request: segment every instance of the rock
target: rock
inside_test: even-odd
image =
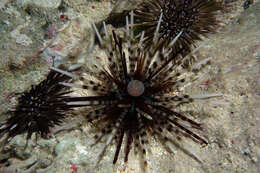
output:
[[[19,3],[21,3],[25,5],[29,5],[28,4],[37,6],[43,8],[58,8],[61,4],[62,0],[23,0]]]
[[[132,9],[136,8],[139,3],[143,2],[143,0],[118,0],[115,5],[110,14],[105,20],[105,22],[114,26],[115,27],[121,26],[125,25],[125,17]]]

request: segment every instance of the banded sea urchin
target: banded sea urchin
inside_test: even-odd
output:
[[[30,90],[23,93],[18,99],[18,103],[14,110],[10,111],[11,117],[6,120],[0,124],[0,135],[2,139],[4,135],[6,137],[1,141],[5,143],[7,142],[17,135],[22,134],[27,132],[27,142],[31,137],[33,133],[36,133],[36,138],[39,134],[42,137],[47,137],[50,131],[50,128],[60,124],[65,117],[66,111],[70,111],[70,106],[66,105],[63,99],[66,98],[66,94],[70,93],[69,88],[59,84],[59,82],[69,82],[71,78],[55,71],[51,71],[48,75],[46,79],[41,82],[37,85],[33,85]]]
[[[176,42],[181,37],[182,32],[178,33],[176,37],[165,47],[162,42],[158,41],[159,37],[158,31],[154,33],[154,39],[149,49],[144,49],[144,31],[139,41],[135,38],[133,33],[134,19],[132,11],[130,23],[127,16],[126,23],[126,31],[124,37],[118,36],[114,30],[111,35],[108,34],[105,23],[103,23],[106,37],[102,38],[94,25],[95,31],[100,43],[100,47],[105,51],[107,58],[107,64],[104,66],[94,66],[93,72],[87,68],[87,73],[77,77],[81,81],[77,83],[62,83],[63,85],[90,91],[92,91],[91,96],[71,97],[66,98],[67,105],[77,107],[88,107],[89,111],[85,116],[88,121],[96,126],[98,130],[95,136],[96,142],[104,141],[105,143],[98,155],[97,163],[99,162],[110,144],[114,143],[116,147],[113,162],[114,165],[117,161],[124,144],[124,163],[128,162],[128,155],[133,149],[135,154],[138,154],[142,171],[146,171],[147,163],[146,156],[151,156],[150,142],[150,138],[154,138],[169,150],[169,152],[174,152],[174,146],[180,147],[175,140],[180,136],[186,136],[203,145],[207,145],[207,140],[197,133],[203,130],[200,124],[177,111],[180,105],[191,103],[195,99],[181,92],[181,88],[192,80],[195,73],[203,65],[207,63],[209,59],[206,59],[193,65],[191,72],[181,66],[191,57],[182,55],[183,48],[174,53],[172,48]],[[188,154],[199,162],[202,161],[191,152]],[[58,71],[67,74],[67,72],[56,69]],[[160,21],[157,26],[160,27]],[[71,76],[76,76],[73,74],[69,74]]]
[[[174,46],[174,50],[178,50],[183,47],[190,51],[190,46],[195,46],[196,40],[201,40],[201,36],[207,36],[208,33],[214,33],[218,27],[220,23],[216,19],[217,12],[223,8],[222,2],[216,2],[216,0],[149,0],[142,3],[135,11],[135,15],[138,20],[136,26],[140,31],[145,30],[145,35],[146,37],[144,41],[147,41],[149,45],[153,38],[153,33],[155,32],[161,13],[163,14],[161,23],[160,28],[157,28],[159,33],[159,40],[165,43],[164,46],[168,45],[171,40],[173,39],[182,31],[183,33],[177,41]]]

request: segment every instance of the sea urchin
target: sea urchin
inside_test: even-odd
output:
[[[23,93],[18,99],[18,103],[15,109],[9,112],[12,116],[0,124],[0,135],[1,137],[5,136],[3,142],[7,142],[17,135],[22,134],[27,132],[27,142],[29,138],[30,139],[33,133],[36,133],[36,136],[47,137],[48,133],[50,132],[50,128],[60,124],[65,117],[66,111],[70,110],[70,108],[63,100],[66,94],[70,93],[69,88],[59,84],[59,82],[69,82],[71,78],[55,71],[51,71],[48,75],[46,79],[41,82],[37,85],[33,85],[30,90]]]
[[[150,44],[153,38],[153,32],[154,34],[161,12],[163,15],[161,23],[159,30],[159,39],[165,43],[164,46],[168,44],[173,39],[182,31],[183,33],[177,41],[174,46],[174,50],[184,47],[189,51],[192,44],[194,47],[197,40],[201,40],[201,36],[207,36],[208,33],[214,33],[219,25],[219,21],[216,20],[216,16],[217,12],[223,8],[221,3],[214,0],[149,0],[142,3],[135,11],[135,15],[138,20],[136,26],[138,26],[138,30],[145,30],[145,40]]]
[[[202,131],[201,125],[178,111],[179,106],[193,102],[194,98],[181,92],[181,88],[187,83],[191,82],[195,74],[193,71],[200,69],[203,64],[207,63],[209,59],[204,60],[193,65],[190,72],[181,65],[191,57],[182,55],[183,48],[174,53],[172,48],[176,42],[181,37],[182,33],[181,31],[167,46],[160,49],[162,42],[158,41],[158,32],[154,32],[154,39],[149,49],[144,49],[144,32],[139,41],[134,37],[133,30],[133,12],[132,12],[130,24],[127,16],[125,37],[118,36],[114,30],[110,36],[108,33],[104,22],[105,37],[102,38],[94,25],[95,30],[100,43],[100,47],[105,51],[107,58],[107,65],[95,65],[93,71],[86,67],[88,73],[82,73],[77,77],[79,81],[75,83],[62,83],[63,85],[89,91],[90,96],[70,97],[66,98],[67,105],[77,107],[88,107],[89,111],[85,116],[90,123],[94,124],[97,128],[97,132],[95,136],[96,142],[104,141],[105,143],[98,155],[98,163],[104,154],[108,146],[113,143],[116,145],[113,162],[115,164],[124,145],[124,163],[128,161],[129,152],[133,151],[138,154],[142,170],[145,171],[147,164],[146,156],[150,155],[150,138],[153,138],[159,142],[171,152],[174,152],[173,148],[177,145],[176,140],[181,136],[186,136],[201,144],[206,145],[207,141],[196,132]],[[200,161],[200,159],[193,155],[196,160]],[[157,26],[160,27],[160,21]],[[55,70],[62,72],[60,69]],[[85,70],[83,65],[82,70]]]

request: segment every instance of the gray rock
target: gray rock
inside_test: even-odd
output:
[[[115,27],[116,27],[120,26],[125,25],[125,17],[129,12],[137,7],[143,0],[118,0],[112,10],[109,16],[105,19],[106,23],[111,24]]]

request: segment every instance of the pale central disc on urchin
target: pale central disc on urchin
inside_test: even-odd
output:
[[[127,90],[129,95],[137,97],[138,96],[142,95],[144,92],[145,88],[143,82],[142,82],[138,80],[131,80],[128,84],[127,86]]]

